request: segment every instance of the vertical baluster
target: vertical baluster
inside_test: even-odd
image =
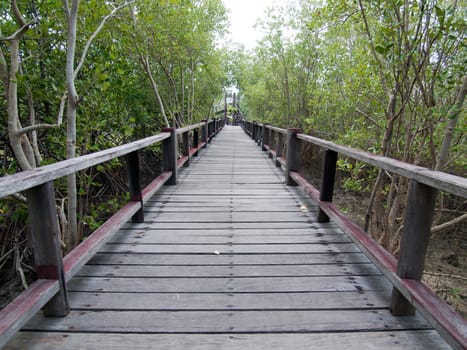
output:
[[[262,151],[267,151],[268,149],[270,141],[269,140],[269,130],[267,126],[269,124],[263,124],[262,131],[262,143],[261,141],[262,147]],[[268,147],[266,147],[267,145]]]
[[[162,144],[163,156],[163,171],[172,171],[172,175],[165,185],[176,185],[178,178],[177,155],[177,136],[175,128],[166,128],[161,131],[164,132],[169,132],[172,136],[169,138],[164,140]]]
[[[279,160],[283,155],[284,140],[284,136],[283,134],[278,132],[277,135],[276,152],[276,156],[275,163],[276,167],[281,167],[282,165],[280,161]]]
[[[141,208],[134,214],[132,218],[132,222],[136,223],[140,223],[144,222],[144,214],[143,201],[141,189],[140,178],[140,168],[139,151],[135,151],[127,154],[127,168],[129,187],[130,197],[130,201],[140,202]]]
[[[27,192],[31,238],[31,244],[33,249],[37,275],[37,279],[47,279],[58,280],[60,288],[58,293],[44,306],[43,310],[44,316],[49,316],[62,317],[67,315],[70,309],[68,301],[66,281],[65,282],[64,271],[60,240],[60,228],[57,215],[54,189],[52,181],[29,189]]]
[[[183,148],[182,153],[183,151],[183,156],[186,156],[187,158],[186,162],[184,163],[184,167],[189,167],[190,161],[189,152],[190,154],[190,138],[189,131],[182,133],[182,141],[183,145],[182,146]]]
[[[430,236],[436,199],[437,191],[436,189],[411,179],[409,187],[409,195],[405,213],[405,218],[403,231],[400,244],[400,254],[398,262],[397,271],[398,276],[405,279],[421,280]],[[398,290],[394,288],[391,303],[391,312],[395,315],[414,315],[415,309],[410,303]]]
[[[204,144],[203,148],[206,148],[208,143],[208,120],[204,120],[205,124],[201,127],[201,140]]]
[[[197,128],[193,130],[193,148],[197,149],[196,150],[196,151],[193,155],[193,157],[197,157],[198,156],[199,138],[199,129]]]
[[[301,141],[297,138],[297,134],[301,132],[301,129],[293,128],[289,128],[287,131],[287,144],[286,163],[286,167],[285,176],[286,184],[290,186],[297,186],[296,182],[290,177],[290,172],[298,172],[300,167],[300,147]]]
[[[326,150],[324,155],[323,164],[323,168],[321,181],[320,194],[320,201],[332,202],[335,179],[337,157],[338,153],[331,150]],[[317,219],[318,222],[329,222],[330,220],[328,216],[319,208],[319,213]]]

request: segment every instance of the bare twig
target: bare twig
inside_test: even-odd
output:
[[[379,128],[379,129],[384,130],[384,128],[380,125],[379,124],[376,120],[369,116],[368,114],[361,110],[357,108],[355,108],[356,113],[357,112],[373,123],[373,124]]]
[[[467,219],[467,213],[464,214],[454,219],[439,225],[435,226],[431,228],[431,232],[432,234],[436,234],[443,231],[448,229],[462,222]]]
[[[467,280],[467,277],[462,276],[458,275],[450,274],[435,272],[428,271],[424,271],[425,276],[426,275],[438,277],[446,277],[463,280]]]

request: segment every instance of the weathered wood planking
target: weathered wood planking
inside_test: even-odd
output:
[[[79,272],[78,276],[83,277],[112,277],[116,276],[121,277],[135,278],[158,277],[184,277],[188,278],[201,277],[268,277],[279,276],[283,277],[298,276],[352,276],[381,275],[381,272],[372,264],[337,264],[293,265],[276,266],[266,265],[245,265],[241,266],[226,264],[227,265],[195,266],[197,265],[179,266],[112,266],[106,265],[96,266],[90,265],[86,266]]]
[[[208,311],[213,310],[221,311],[233,310],[320,310],[333,309],[337,310],[348,309],[383,309],[387,307],[387,300],[390,296],[390,291],[368,291],[364,293],[346,292],[334,292],[331,299],[328,292],[286,293],[212,293],[208,295],[204,293],[102,293],[70,292],[70,305],[77,310],[149,310],[153,311],[200,310]]]
[[[245,265],[259,265],[263,264],[270,265],[323,264],[367,263],[369,260],[366,256],[359,252],[357,253],[326,253],[304,254],[263,254],[225,254],[217,255],[212,253],[206,254],[128,254],[98,253],[90,260],[90,264],[95,265],[101,265],[105,264],[116,265],[179,265],[183,266],[190,265],[220,265],[233,264],[238,266]]]
[[[56,331],[79,330],[83,332],[155,333],[244,333],[317,332],[370,331],[397,330],[409,328],[414,329],[427,329],[427,322],[420,317],[414,316],[397,317],[393,316],[386,310],[269,310],[259,311],[147,311],[71,311],[69,316],[58,322],[54,319],[39,316],[32,319],[25,329],[30,330],[42,329],[50,331]]]
[[[437,333],[430,330],[427,322],[421,316],[393,317],[388,310],[392,286],[380,272],[341,231],[334,223],[318,224],[315,219],[318,212],[316,205],[297,189],[284,186],[284,175],[265,157],[258,157],[259,148],[252,143],[236,128],[227,128],[207,148],[203,157],[192,159],[189,167],[180,172],[178,184],[164,189],[147,202],[145,209],[146,223],[126,224],[89,262],[69,284],[72,313],[65,319],[45,319],[38,314],[27,326],[26,330],[15,338],[6,349],[29,348],[89,348],[262,349],[332,349],[336,348],[381,349],[399,348],[442,349],[448,347]]]
[[[174,293],[192,292],[199,293],[242,293],[255,292],[267,293],[280,292],[347,291],[361,292],[368,291],[385,291],[393,287],[384,276],[371,276],[330,276],[298,277],[294,276],[286,277],[247,277],[237,278],[233,276],[226,278],[221,277],[179,278],[162,278],[147,277],[143,278],[101,277],[76,277],[69,284],[69,291],[104,292],[135,292]]]
[[[185,253],[192,254],[209,254],[218,255],[227,254],[253,254],[257,253],[276,254],[297,254],[335,252],[335,253],[344,252],[359,252],[358,248],[352,243],[342,243],[338,244],[334,243],[302,244],[255,244],[235,245],[232,243],[224,244],[198,245],[193,244],[189,245],[185,244],[175,245],[143,244],[115,244],[107,245],[101,248],[101,252],[114,253],[130,253],[175,254]]]
[[[32,350],[62,350],[65,345],[70,349],[79,349],[100,350],[104,348],[115,349],[148,349],[148,344],[156,345],[161,349],[222,350],[254,349],[275,350],[292,349],[297,350],[324,349],[348,349],[371,350],[389,349],[394,350],[406,349],[425,350],[438,350],[451,349],[448,345],[438,338],[435,331],[425,330],[420,331],[344,332],[338,334],[332,333],[288,334],[239,334],[232,335],[226,334],[127,334],[114,333],[102,334],[57,332],[47,333],[25,332],[23,336],[4,350],[8,350],[28,348]]]

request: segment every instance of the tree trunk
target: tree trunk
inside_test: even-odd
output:
[[[71,4],[71,8],[68,7],[68,1],[64,0],[64,5],[67,16],[68,35],[67,40],[66,80],[68,94],[67,101],[67,127],[66,154],[67,160],[76,157],[76,114],[79,101],[75,86],[74,63],[76,43],[77,19],[78,14],[79,0],[73,0]],[[68,222],[68,233],[66,241],[68,249],[72,249],[78,242],[77,201],[76,174],[72,174],[67,177],[67,188],[68,200],[67,204]]]
[[[448,160],[449,155],[449,151],[452,141],[452,135],[455,128],[457,124],[458,120],[467,92],[467,74],[463,78],[462,84],[458,90],[455,102],[451,109],[449,111],[447,118],[447,122],[442,143],[442,144],[438,153],[437,160],[435,167],[435,170],[442,171]]]

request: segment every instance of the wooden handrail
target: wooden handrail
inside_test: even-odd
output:
[[[247,134],[271,156],[277,165],[285,169],[285,182],[291,186],[300,185],[310,197],[318,203],[320,209],[317,220],[321,222],[332,219],[352,240],[381,270],[394,286],[390,312],[397,316],[414,314],[416,308],[452,347],[459,349],[467,349],[467,322],[450,308],[446,303],[438,298],[421,280],[428,244],[437,191],[445,191],[463,197],[467,197],[467,179],[457,176],[406,163],[398,160],[358,150],[304,134],[298,129],[287,129],[287,154],[284,159],[282,154],[284,130],[265,124],[252,123],[244,120],[242,126]],[[388,252],[359,227],[353,223],[331,203],[334,184],[337,157],[338,153],[351,158],[410,179],[409,198],[405,214],[406,219],[400,246],[400,255],[398,260]],[[310,184],[300,172],[300,141],[314,144],[326,150],[324,161],[320,192]],[[277,143],[273,140],[277,133]],[[274,132],[266,133],[266,129]],[[270,147],[274,143],[276,147]]]
[[[25,171],[10,175],[0,178],[0,198],[37,186],[91,167],[128,154],[134,151],[142,149],[164,140],[170,137],[170,133],[160,133],[160,134],[126,144],[101,151],[43,166],[30,171]]]
[[[177,134],[182,134],[186,132],[191,131],[195,129],[197,129],[205,125],[207,123],[205,122],[201,122],[196,124],[195,124],[181,128],[176,129]]]
[[[359,150],[354,149],[304,134],[298,134],[297,138],[302,140],[336,152],[351,158],[405,177],[425,184],[439,190],[455,194],[465,198],[467,197],[467,179],[465,178],[438,171],[431,170],[427,168],[411,164],[394,159]]]
[[[287,133],[287,129],[285,129],[269,125],[265,126],[269,129],[281,134],[286,135]]]

